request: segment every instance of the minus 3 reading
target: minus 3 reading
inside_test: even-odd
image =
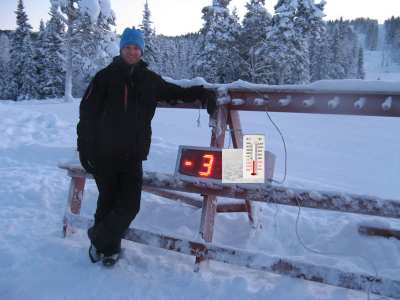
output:
[[[264,171],[265,163],[265,136],[261,134],[251,134],[243,136],[243,178],[248,182],[252,182],[257,183],[264,182],[264,177],[265,169]]]

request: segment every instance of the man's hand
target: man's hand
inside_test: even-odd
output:
[[[91,160],[92,154],[92,150],[90,146],[86,143],[80,143],[79,148],[79,157],[82,167],[89,173],[93,174],[95,171],[95,165],[92,159]]]
[[[217,106],[217,96],[215,91],[204,88],[203,87],[203,91],[201,99],[202,105],[203,108],[207,108],[207,111],[210,116],[213,115],[216,110]]]
[[[196,100],[200,100],[202,105],[202,108],[207,108],[207,111],[209,115],[213,115],[216,110],[217,106],[217,95],[215,91],[211,89],[204,88],[204,86],[202,85],[195,85],[197,86],[192,86],[186,89],[185,88],[186,94],[182,96],[184,97],[182,98],[186,98],[191,100],[186,102],[192,102]]]

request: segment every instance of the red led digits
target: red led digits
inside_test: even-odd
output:
[[[222,178],[222,151],[218,150],[200,149],[196,149],[184,148],[180,156],[178,172],[183,175],[196,177],[200,177],[206,179],[216,179],[218,180]]]
[[[200,171],[197,173],[201,176],[207,177],[210,176],[210,175],[212,171],[214,159],[214,155],[209,154],[205,154],[202,156],[203,160],[202,167],[205,167],[206,169],[206,171]]]
[[[192,167],[193,166],[193,162],[189,160],[185,160],[184,162],[184,166],[187,167]]]

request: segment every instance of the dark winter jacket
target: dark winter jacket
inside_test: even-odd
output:
[[[151,123],[158,101],[164,101],[174,104],[178,100],[192,102],[198,99],[203,103],[210,98],[209,91],[200,86],[185,88],[166,82],[158,75],[147,68],[147,63],[141,60],[133,67],[127,65],[118,55],[111,64],[97,73],[85,93],[80,105],[80,119],[77,127],[78,141],[78,151],[82,152],[91,161],[102,159],[136,158],[146,160],[149,152],[152,132]]]

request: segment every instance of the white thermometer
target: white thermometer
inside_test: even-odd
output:
[[[264,135],[258,134],[253,134],[249,135],[243,135],[243,178],[248,182],[252,182],[257,183],[264,182],[265,166],[265,139]]]

